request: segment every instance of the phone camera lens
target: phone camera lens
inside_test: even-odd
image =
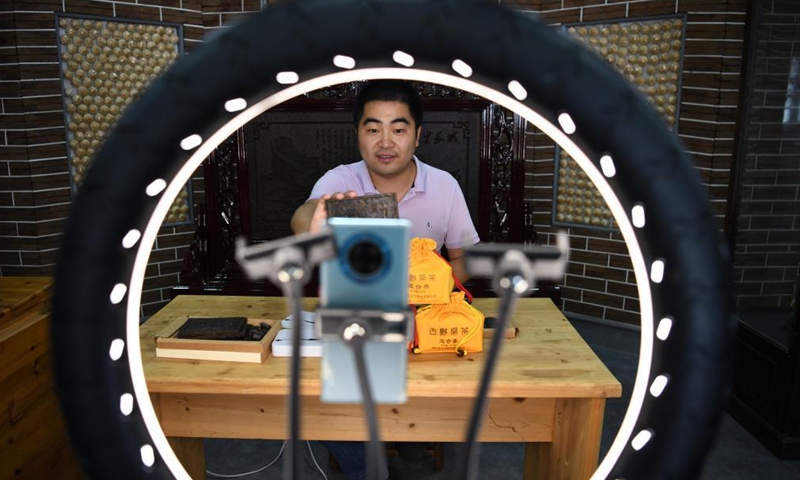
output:
[[[384,262],[384,256],[382,250],[373,241],[359,241],[352,246],[348,253],[348,262],[352,270],[359,275],[366,277],[370,276],[378,272],[381,268]]]

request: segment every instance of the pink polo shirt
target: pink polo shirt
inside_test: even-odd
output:
[[[462,248],[478,243],[479,237],[471,219],[463,194],[457,182],[449,173],[425,164],[415,157],[417,168],[414,184],[404,198],[398,202],[399,216],[412,222],[411,236],[435,239],[439,249],[443,245],[449,249]],[[318,198],[325,194],[329,194],[351,190],[360,195],[379,194],[372,181],[364,160],[358,162],[335,167],[327,172],[316,183],[311,192],[309,200]]]

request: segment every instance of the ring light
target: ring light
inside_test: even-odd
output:
[[[641,310],[641,345],[635,387],[620,431],[592,479],[691,478],[697,475],[715,433],[727,396],[733,331],[728,302],[730,279],[728,261],[704,187],[674,134],[670,132],[648,101],[603,61],[557,31],[485,1],[429,0],[364,1],[294,0],[253,16],[192,52],[164,73],[128,108],[98,154],[75,201],[63,243],[54,292],[52,331],[56,378],[65,417],[85,472],[92,478],[189,478],[162,432],[148,395],[140,357],[139,308],[145,268],[162,219],[181,187],[214,149],[244,124],[278,103],[320,88],[360,80],[390,78],[436,83],[473,93],[512,110],[549,135],[585,170],[608,204],[626,242],[636,277]]]

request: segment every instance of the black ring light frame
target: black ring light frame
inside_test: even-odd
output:
[[[697,475],[716,431],[727,395],[734,328],[729,316],[729,264],[705,190],[681,146],[644,97],[600,59],[555,30],[485,1],[432,0],[372,1],[295,0],[253,16],[177,62],[129,107],[97,156],[76,199],[63,244],[55,284],[52,332],[57,384],[67,423],[86,474],[92,478],[189,478],[164,437],[150,402],[142,369],[138,331],[140,299],[145,267],[161,221],[177,193],[216,146],[242,125],[276,104],[316,89],[357,80],[391,78],[438,83],[474,93],[516,112],[550,136],[578,162],[601,192],[612,211],[627,244],[637,280],[641,311],[641,349],[635,387],[621,429],[592,479],[691,478]]]

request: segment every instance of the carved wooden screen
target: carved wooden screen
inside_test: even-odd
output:
[[[246,161],[248,165],[250,209],[249,237],[254,241],[274,240],[292,234],[289,223],[294,210],[306,201],[315,182],[327,171],[341,164],[359,161],[359,157],[351,109],[334,110],[329,107],[318,110],[269,111],[249,123],[245,128],[246,144]],[[479,174],[483,117],[488,104],[471,102],[448,106],[448,111],[427,110],[416,156],[423,162],[451,173],[459,183],[464,193],[475,224],[478,225],[479,203]]]
[[[224,142],[204,163],[206,201],[196,206],[198,228],[186,258],[180,282],[173,293],[279,294],[278,290],[263,282],[248,282],[233,258],[235,238],[241,235],[256,241],[264,241],[290,235],[289,221],[294,210],[306,200],[315,181],[329,168],[358,160],[354,128],[352,124],[353,86],[325,91],[320,98],[299,98],[274,108],[251,122]],[[417,154],[422,161],[451,172],[460,183],[482,241],[524,242],[533,240],[535,235],[524,211],[524,120],[482,99],[441,87],[422,87],[425,111],[425,120]],[[478,295],[490,293],[486,282],[472,282],[472,288]],[[306,293],[313,296],[317,291],[316,282],[311,282]]]

